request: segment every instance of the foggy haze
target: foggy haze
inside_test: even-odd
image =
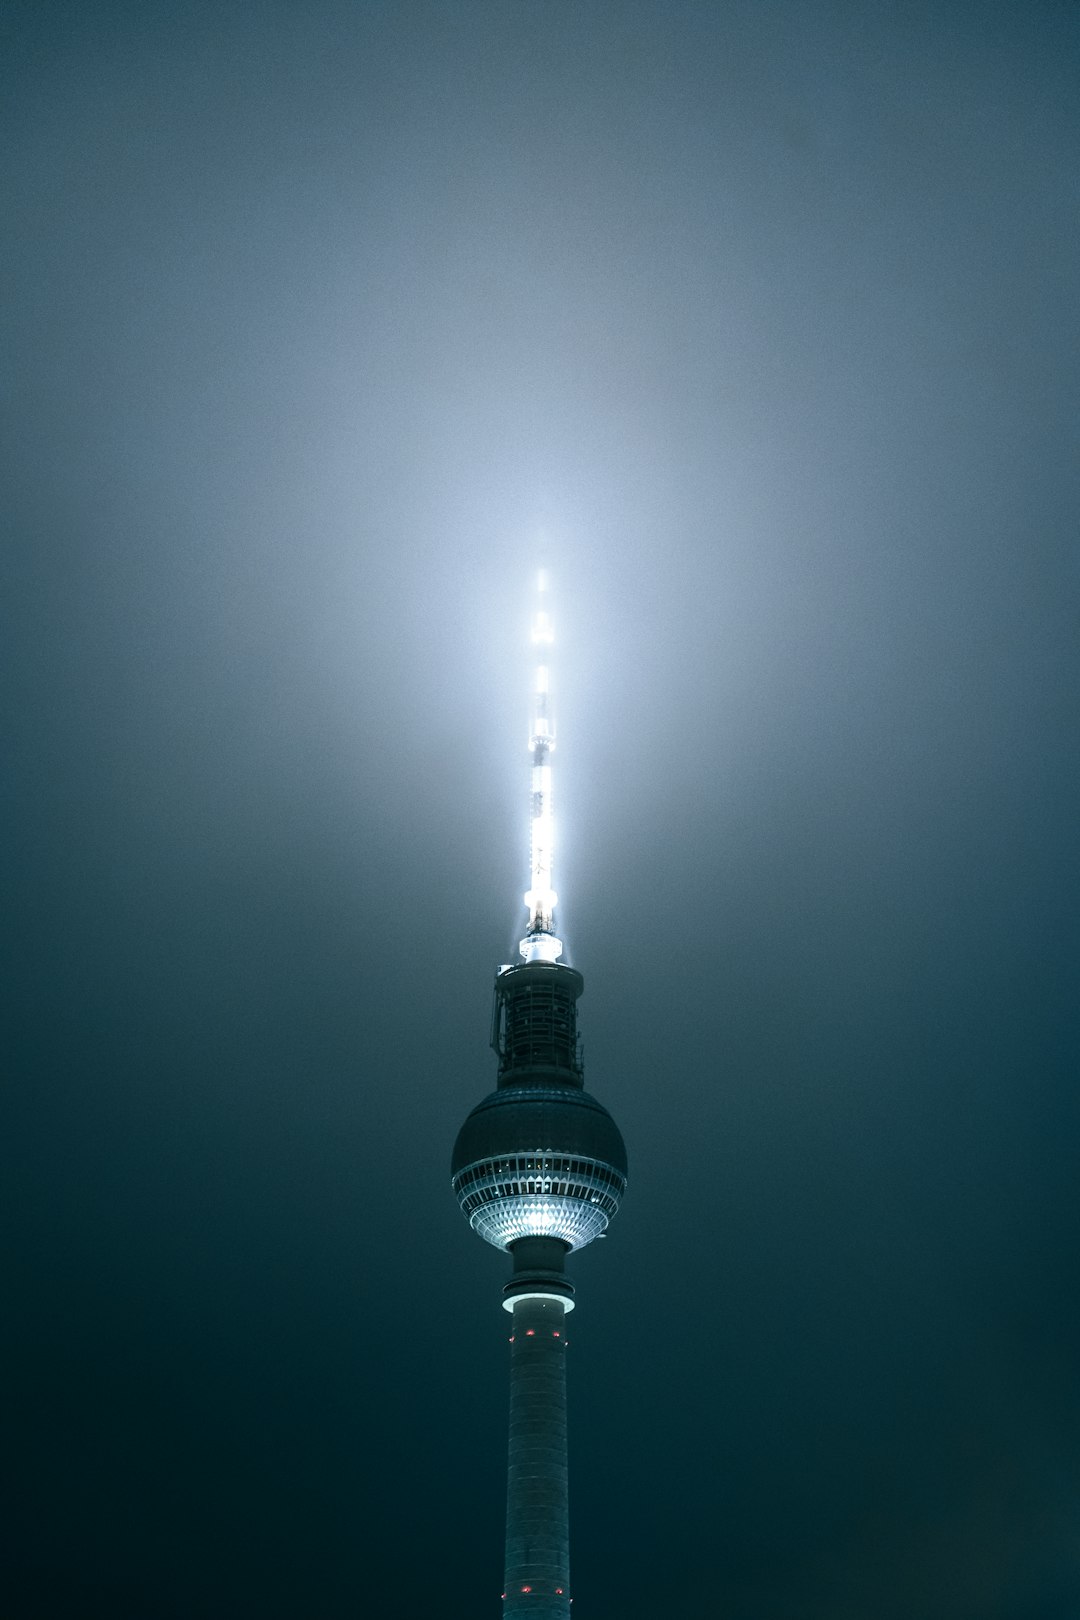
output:
[[[5,800],[11,1474],[5,1616],[497,1615],[506,1436],[505,1262],[471,1235],[448,1188],[455,1130],[496,1078],[487,1042],[492,976],[524,925],[529,544],[546,533],[557,586],[559,926],[580,971],[587,1083],[618,1119],[630,1152],[631,1185],[609,1240],[579,1257],[569,1377],[574,1605],[578,1619],[712,1613],[740,1620],[1054,1620],[1080,1609],[1077,1164],[1078,222],[1080,17],[1062,4],[428,4],[41,4],[9,8],[3,25]]]

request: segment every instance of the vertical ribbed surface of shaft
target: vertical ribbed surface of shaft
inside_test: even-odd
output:
[[[526,1297],[514,1304],[511,1368],[504,1620],[525,1616],[533,1620],[568,1620],[570,1613],[565,1307],[559,1300]]]

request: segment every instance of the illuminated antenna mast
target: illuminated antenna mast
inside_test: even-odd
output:
[[[518,949],[526,962],[557,962],[564,947],[555,933],[554,912],[558,898],[552,886],[552,870],[554,825],[552,807],[552,771],[550,758],[555,746],[554,725],[550,710],[550,666],[554,634],[548,603],[549,578],[542,567],[536,574],[536,595],[531,634],[535,662],[533,676],[529,746],[531,761],[531,887],[523,898],[529,910],[529,924]]]

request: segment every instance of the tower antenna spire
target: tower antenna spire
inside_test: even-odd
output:
[[[551,671],[554,631],[550,601],[550,575],[542,557],[535,571],[531,639],[533,663],[529,737],[531,781],[530,887],[523,898],[530,913],[526,931],[518,947],[525,962],[558,962],[564,947],[555,930],[554,913],[558,898],[552,883],[554,831],[551,757],[555,748],[555,731],[551,700]]]

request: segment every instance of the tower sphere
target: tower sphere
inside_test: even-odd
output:
[[[572,1249],[581,1248],[602,1234],[616,1211],[627,1183],[627,1159],[622,1137],[611,1115],[597,1100],[579,1087],[539,1080],[501,1086],[472,1109],[458,1136],[451,1165],[455,1195],[475,1232],[497,1247],[504,1248],[524,1236],[555,1236]]]

